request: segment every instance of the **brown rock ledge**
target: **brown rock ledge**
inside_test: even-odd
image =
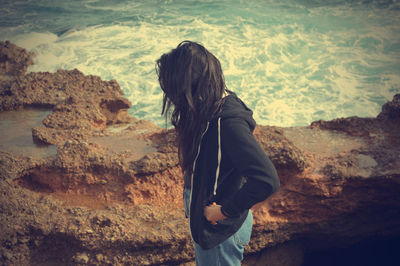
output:
[[[104,81],[94,76],[86,76],[77,70],[60,70],[55,73],[25,73],[32,61],[31,54],[7,42],[0,42],[0,111],[15,110],[27,107],[47,107],[53,110],[43,121],[43,125],[32,129],[32,135],[36,142],[57,147],[57,154],[46,157],[26,156],[0,151],[0,262],[5,265],[69,265],[73,264],[104,265],[177,265],[193,261],[193,252],[187,224],[182,209],[182,179],[176,154],[175,137],[173,131],[160,128],[147,121],[134,119],[128,115],[129,101],[122,97],[122,92],[116,81]],[[282,184],[279,191],[254,211],[255,221],[251,244],[247,249],[246,265],[301,265],[305,251],[349,245],[372,238],[400,237],[400,95],[396,95],[392,101],[384,105],[381,114],[376,118],[342,118],[331,121],[317,121],[306,127],[283,128],[266,126],[258,126],[254,134],[278,169]],[[291,261],[280,259],[286,255],[294,257]]]

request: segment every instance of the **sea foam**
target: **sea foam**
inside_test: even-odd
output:
[[[36,54],[35,63],[28,71],[51,71],[78,68],[86,74],[98,75],[107,80],[114,79],[118,81],[127,97],[133,105],[129,112],[138,118],[150,120],[163,127],[166,121],[160,116],[162,97],[155,71],[155,63],[162,53],[168,52],[183,40],[193,40],[203,44],[220,59],[228,88],[236,92],[254,112],[254,117],[259,124],[286,126],[306,125],[315,120],[351,116],[377,116],[383,103],[391,99],[395,93],[400,93],[400,10],[393,4],[383,5],[341,1],[328,4],[323,1],[246,1],[246,5],[239,1],[187,1],[183,2],[169,1],[119,2],[87,1],[82,9],[90,15],[66,30],[59,25],[39,24],[41,30],[32,31],[30,26],[0,27],[1,39],[8,39]],[[101,20],[104,15],[104,23],[85,24],[86,19],[97,22]],[[63,10],[76,8],[63,1]]]

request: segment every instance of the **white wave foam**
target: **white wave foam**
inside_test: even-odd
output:
[[[315,120],[357,115],[362,116],[375,116],[380,110],[380,105],[391,98],[396,93],[400,93],[399,42],[400,23],[388,23],[388,21],[400,22],[396,17],[384,17],[375,10],[354,9],[350,12],[341,6],[306,8],[300,5],[288,13],[277,4],[270,9],[263,9],[259,2],[250,1],[248,5],[254,5],[256,10],[241,15],[238,10],[228,18],[204,14],[200,16],[183,15],[179,8],[167,6],[152,17],[141,21],[129,21],[107,25],[100,25],[89,27],[75,27],[58,37],[51,33],[32,33],[21,35],[15,34],[18,30],[10,31],[9,36],[13,42],[36,53],[35,64],[29,70],[53,72],[60,68],[65,69],[78,68],[86,74],[98,75],[105,79],[117,79],[126,96],[134,104],[129,113],[137,117],[152,120],[163,127],[165,120],[160,116],[162,92],[159,87],[154,69],[156,60],[164,53],[175,47],[182,40],[191,40],[201,42],[220,59],[225,75],[228,88],[237,92],[254,112],[257,123],[284,126],[305,125]],[[121,6],[104,6],[117,12]],[[103,8],[95,4],[86,2],[92,8]],[[358,15],[352,17],[351,12]]]
[[[37,47],[43,45],[47,45],[53,43],[57,40],[57,35],[54,34],[49,32],[40,33],[38,32],[31,32],[33,33],[15,35],[9,34],[8,36],[4,36],[4,39],[7,39],[19,46],[20,46],[28,50],[33,50]]]

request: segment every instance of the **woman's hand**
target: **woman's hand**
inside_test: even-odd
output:
[[[217,205],[214,201],[212,204],[205,207],[204,211],[204,215],[209,222],[213,225],[216,225],[218,221],[228,218],[226,216],[222,214],[221,209],[221,205]]]

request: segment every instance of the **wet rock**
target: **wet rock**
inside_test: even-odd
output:
[[[376,117],[379,119],[386,120],[390,120],[399,122],[400,120],[400,94],[394,96],[393,100],[386,103],[382,106],[382,110],[381,113]]]
[[[0,76],[5,75],[16,76],[25,74],[28,67],[33,64],[32,56],[33,54],[28,52],[24,49],[17,46],[13,44],[8,41],[4,42],[0,42]],[[10,93],[12,92],[7,92]]]
[[[285,136],[282,130],[276,127],[264,126],[258,126],[254,133],[255,137],[274,164],[277,169],[298,172],[303,172],[307,164],[306,158],[303,152],[298,148],[289,140]]]
[[[376,119],[370,118],[348,117],[350,118],[338,118],[331,121],[326,121],[322,120],[316,121],[311,123],[311,128],[317,128],[331,130],[342,131],[352,136],[359,136],[363,137],[368,136],[369,132],[374,130],[377,127],[379,127],[379,123]]]
[[[80,139],[85,135],[89,135],[96,130],[103,129],[108,125],[131,122],[133,119],[126,111],[132,105],[128,100],[122,97],[123,93],[116,81],[103,81],[97,76],[86,76],[77,69],[68,71],[59,70],[55,73],[30,73],[25,76],[25,70],[32,61],[32,54],[9,43],[0,42],[2,65],[4,74],[13,75],[14,79],[0,78],[0,110],[14,110],[29,106],[34,107],[43,107],[52,108],[53,112],[42,122],[45,125],[34,129],[34,137],[36,141],[51,144],[57,144],[64,139]],[[57,138],[56,135],[62,135],[62,138]]]

